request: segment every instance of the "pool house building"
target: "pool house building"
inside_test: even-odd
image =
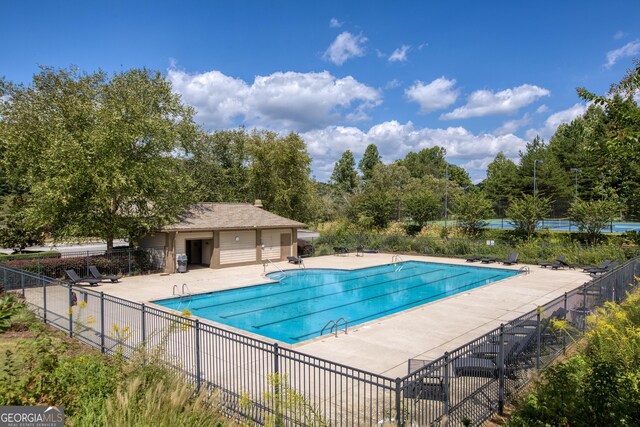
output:
[[[257,199],[254,205],[246,203],[199,203],[192,206],[179,220],[141,238],[139,243],[141,248],[162,248],[165,260],[165,273],[173,273],[177,271],[177,259],[186,257],[188,265],[215,268],[263,263],[268,260],[278,261],[297,254],[297,230],[307,225],[263,210],[261,202]]]

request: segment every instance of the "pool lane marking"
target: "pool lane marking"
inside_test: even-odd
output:
[[[355,277],[344,280],[340,280],[301,288],[297,288],[271,293],[265,294],[249,298],[237,299],[225,302],[214,304],[198,306],[193,307],[194,310],[208,309],[209,308],[242,302],[257,299],[296,292],[300,292],[315,288],[349,282],[350,281],[359,280],[372,277],[394,273],[395,270],[391,271],[387,271],[373,274],[369,274]],[[419,268],[417,267],[408,267],[402,271],[407,271]],[[346,272],[347,270],[341,270]],[[436,271],[442,270],[440,269]]]
[[[286,322],[295,319],[306,317],[310,315],[316,314],[332,310],[337,308],[341,308],[367,301],[373,300],[412,289],[439,282],[440,281],[446,280],[462,276],[467,274],[471,274],[471,272],[466,272],[451,276],[428,282],[422,283],[418,285],[413,286],[399,290],[390,292],[372,297],[361,299],[357,301],[343,304],[329,308],[312,312],[308,312],[304,314],[295,316],[288,318],[266,323],[259,325],[252,325],[253,328],[260,329],[261,327],[268,326],[274,324]]]
[[[221,315],[218,317],[225,319],[238,316],[256,312],[260,312],[265,310],[279,308],[285,306],[327,297],[353,291],[364,289],[411,278],[434,273],[446,270],[444,269],[439,269],[401,277],[374,283],[359,287],[355,287],[321,295],[317,295],[307,298],[290,301],[271,306],[264,306],[241,312],[234,313],[226,315]]]
[[[358,325],[360,321],[371,318],[377,318],[384,314],[389,312],[393,313],[398,312],[400,308],[405,307],[411,308],[416,303],[426,302],[427,301],[455,291],[461,292],[463,289],[488,280],[500,277],[500,275],[496,275],[487,278],[478,280],[450,290],[433,295],[429,297],[420,299],[385,310],[356,319],[350,321],[352,325]],[[320,330],[313,332],[296,337],[288,337],[297,342],[306,337],[316,335],[318,335],[323,331]]]

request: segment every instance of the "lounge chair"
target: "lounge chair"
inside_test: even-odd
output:
[[[517,264],[519,256],[519,253],[515,252],[509,254],[508,258],[500,261],[505,265],[510,265]]]
[[[618,267],[619,263],[620,262],[614,261],[608,265],[604,268],[598,269],[590,269],[589,272],[590,275],[603,274],[611,271]]]
[[[119,281],[120,277],[116,275],[104,275],[100,273],[96,266],[92,265],[90,266],[89,267],[89,271],[92,276],[96,279],[100,280],[101,281],[110,281],[113,283],[115,283]]]
[[[566,262],[564,261],[566,257],[564,255],[560,255],[555,261],[551,262],[539,262],[538,265],[544,268],[548,267],[552,267],[557,265],[561,266]]]
[[[606,268],[612,261],[608,259],[606,259],[598,266],[584,266],[583,268],[583,272],[590,272],[590,270],[598,270]]]
[[[430,400],[444,400],[445,396],[445,392],[443,378],[432,372],[426,372],[407,386],[404,390],[404,397],[408,398]],[[409,375],[415,372],[431,362],[430,360],[413,359],[409,359],[408,366]]]
[[[85,283],[86,283],[92,286],[96,286],[100,284],[101,280],[93,278],[82,278],[79,276],[77,274],[73,269],[67,269],[69,270],[65,270],[65,272],[73,285],[79,285]]]
[[[348,255],[349,251],[347,247],[333,247],[334,251],[334,255]]]
[[[495,257],[485,257],[480,259],[481,263],[492,263],[497,261],[498,259]]]
[[[467,263],[468,262],[473,262],[480,261],[482,258],[482,256],[476,255],[477,256],[473,256],[466,258]]]
[[[303,262],[302,258],[297,257],[287,256],[287,259],[289,263],[295,264],[299,264],[303,263]]]

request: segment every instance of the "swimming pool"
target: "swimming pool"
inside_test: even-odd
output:
[[[402,311],[464,291],[516,275],[518,271],[494,268],[409,261],[355,270],[319,269],[296,269],[267,275],[278,282],[176,298],[153,301],[157,304],[175,310],[189,309],[194,315],[291,344],[297,343],[320,336],[323,327],[331,320],[346,319],[350,327]]]

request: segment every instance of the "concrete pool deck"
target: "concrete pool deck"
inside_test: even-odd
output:
[[[408,358],[433,359],[493,329],[498,326],[558,297],[588,281],[591,277],[577,270],[552,270],[530,265],[530,274],[513,277],[350,328],[348,334],[340,333],[338,337],[330,336],[295,345],[294,350],[390,377],[406,375]],[[193,294],[253,285],[267,282],[262,264],[221,269],[197,268],[183,274],[137,276],[124,278],[121,283],[100,285],[99,290],[108,294],[133,301],[148,303],[154,300],[172,297],[174,284],[181,290],[183,282]],[[306,268],[331,268],[356,269],[391,263],[392,254],[367,254],[363,257],[350,256],[329,256],[306,258],[304,262]],[[507,266],[500,264],[471,264],[459,259],[401,255],[402,259],[441,263],[495,267],[517,270],[523,265]],[[299,267],[285,262],[277,262],[280,269],[294,269]],[[225,329],[235,329],[204,319],[200,319]],[[277,269],[270,264],[266,270],[271,273]],[[271,338],[261,338],[270,343]]]

